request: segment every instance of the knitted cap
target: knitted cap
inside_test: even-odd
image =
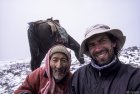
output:
[[[66,47],[63,45],[56,45],[52,47],[50,51],[50,56],[51,56],[55,53],[63,53],[69,58],[70,58],[70,54]]]

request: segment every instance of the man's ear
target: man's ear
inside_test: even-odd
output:
[[[69,52],[70,57],[71,59],[71,49]]]

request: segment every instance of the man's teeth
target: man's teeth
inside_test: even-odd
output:
[[[105,54],[105,52],[100,52],[102,53],[97,54],[97,57],[103,57]]]

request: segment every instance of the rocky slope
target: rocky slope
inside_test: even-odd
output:
[[[5,64],[6,65],[0,66],[0,94],[12,94],[15,89],[20,85],[27,75],[31,72],[30,67],[29,61],[22,60],[19,60],[15,61],[10,61]],[[125,61],[123,62],[126,63],[130,64],[135,67],[140,67],[140,47],[133,46],[135,47],[130,47],[126,49],[123,49],[119,58],[120,58],[121,61]],[[73,60],[76,58],[73,58],[72,61],[71,71],[73,72],[80,67],[84,65],[80,65],[77,61]],[[89,60],[89,58],[86,58],[87,63]]]

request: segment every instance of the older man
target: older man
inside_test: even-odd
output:
[[[37,69],[27,76],[24,82],[14,93],[15,94],[67,94],[68,88],[69,83],[72,75],[70,72],[71,58],[70,54],[66,47],[62,45],[54,45],[49,51],[46,56],[45,65],[44,67],[41,67]]]
[[[81,53],[85,54],[91,58],[91,62],[89,64],[82,67],[75,72],[73,77],[70,89],[70,94],[140,94],[140,79],[139,81],[140,75],[140,69],[136,68],[133,68],[132,66],[124,64],[118,59],[119,52],[123,46],[125,42],[126,37],[123,34],[121,30],[117,29],[110,29],[110,27],[106,25],[98,24],[96,25],[91,27],[87,29],[85,36],[85,38],[83,41],[81,45],[81,50],[80,48]]]

